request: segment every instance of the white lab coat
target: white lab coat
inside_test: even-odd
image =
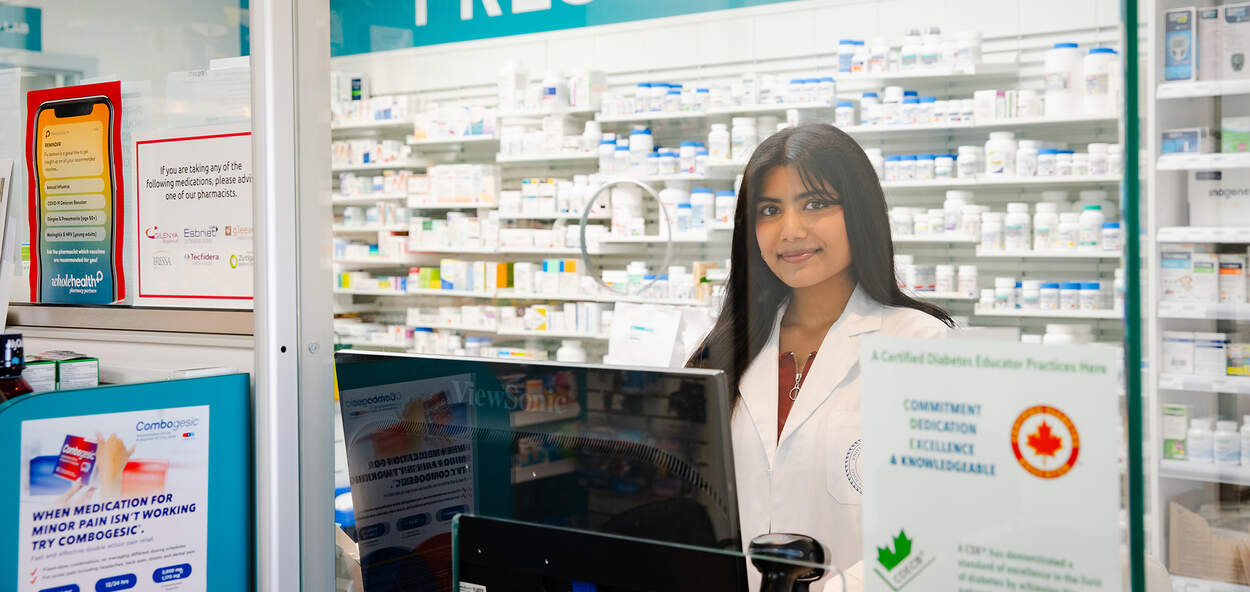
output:
[[[862,590],[862,535],[861,496],[864,486],[860,461],[860,337],[868,334],[915,337],[939,337],[950,331],[943,322],[919,310],[883,306],[857,286],[840,318],[831,326],[813,360],[779,438],[777,434],[779,329],[784,309],[778,311],[769,340],[739,380],[740,399],[733,410],[731,426],[739,510],[744,548],[757,535],[773,532],[802,534],[814,537],[826,547],[828,563],[847,571],[847,591]],[[842,590],[840,583],[828,584],[828,577],[812,589]],[[759,573],[751,567],[751,590],[758,589]]]

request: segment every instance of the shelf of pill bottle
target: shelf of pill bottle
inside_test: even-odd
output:
[[[1184,81],[1167,82],[1159,84],[1156,91],[1156,98],[1161,100],[1174,99],[1213,97],[1235,95],[1250,94],[1250,79],[1236,79],[1232,80]]]
[[[506,156],[501,154],[497,154],[495,159],[497,164],[534,164],[551,163],[592,162],[597,163],[599,157],[597,153],[556,153],[552,154],[540,154],[516,156]]]
[[[1186,170],[1213,170],[1250,168],[1250,152],[1246,153],[1202,153],[1166,154],[1159,157],[1155,167],[1159,170],[1173,171]]]
[[[1250,227],[1162,227],[1158,229],[1156,237],[1158,243],[1250,243]]]
[[[410,342],[402,344],[395,342],[386,342],[355,338],[339,338],[336,342],[336,344],[346,345],[354,348],[359,347],[400,350],[404,350],[411,346]]]
[[[377,193],[373,194],[350,195],[334,194],[331,197],[331,203],[335,206],[366,205],[373,205],[380,202],[389,201],[395,201],[408,200],[408,193]]]
[[[377,163],[365,163],[333,165],[331,168],[331,173],[338,173],[360,171],[410,170],[423,169],[427,168],[431,163],[428,161],[420,159],[406,159],[408,160]]]
[[[1024,189],[1029,190],[1051,188],[1108,185],[1118,185],[1123,179],[1118,175],[1085,175],[1080,176],[998,177],[980,177],[969,179],[960,178],[910,181],[882,181],[882,188],[887,191],[904,190],[984,189],[988,190],[1001,189]]]
[[[419,210],[446,210],[469,209],[488,209],[497,207],[497,202],[436,202],[414,201],[413,196],[409,196],[408,208]]]
[[[469,333],[493,335],[498,333],[498,327],[491,327],[469,326],[457,324],[444,324],[432,323],[426,324],[412,324],[408,325],[411,329],[450,331]]]
[[[517,484],[534,481],[574,472],[576,468],[575,458],[568,458],[555,461],[551,461],[525,466],[518,466],[513,468],[512,484]]]
[[[1078,116],[1069,118],[1037,117],[998,119],[982,122],[960,123],[936,123],[889,125],[866,125],[848,126],[840,129],[853,136],[859,137],[940,133],[947,133],[965,130],[976,131],[981,130],[985,131],[1046,126],[1052,129],[1077,128],[1082,132],[1087,131],[1088,126],[1105,124],[1110,125],[1118,124],[1118,118],[1109,116]]]
[[[1162,459],[1160,463],[1159,472],[1161,477],[1194,481],[1224,484],[1232,484],[1250,486],[1250,467],[1243,467],[1239,465],[1220,465],[1212,463],[1203,463],[1184,460]]]
[[[499,221],[544,221],[567,220],[582,220],[582,213],[544,213],[534,214],[512,213],[501,213],[499,215]],[[590,215],[587,220],[594,221],[606,221],[610,220],[610,216],[604,215]]]
[[[595,334],[580,332],[559,332],[543,330],[500,330],[495,333],[502,337],[535,338],[562,339],[575,339],[597,341],[605,341],[609,340],[609,335],[605,334]]]
[[[1207,393],[1221,393],[1250,394],[1250,376],[1204,375],[1169,373],[1159,373],[1158,380],[1158,388],[1172,390]]]
[[[977,246],[976,257],[981,258],[1043,259],[1091,259],[1095,260],[1108,259],[1118,259],[1122,256],[1120,251],[1083,250],[1078,249],[1064,250],[1005,250],[985,249]]]
[[[1163,301],[1158,304],[1158,314],[1159,318],[1176,319],[1230,320],[1243,321],[1250,320],[1250,303],[1187,302]]]
[[[977,244],[981,241],[973,237],[957,235],[924,235],[922,236],[896,236],[892,239],[895,244],[940,244],[963,245],[972,245]]]
[[[496,113],[497,120],[528,119],[540,119],[550,116],[592,116],[598,112],[598,109],[593,107],[570,107],[549,111],[503,111]]]
[[[408,245],[408,251],[412,253],[425,254],[451,254],[474,255],[491,255],[498,254],[499,250],[495,247],[460,247],[448,245],[438,246],[412,245]]]
[[[510,414],[510,422],[513,429],[579,418],[583,410],[577,402],[571,404],[563,405],[558,410],[537,410],[515,411]]]
[[[965,301],[978,301],[978,296],[964,293],[952,292],[920,291],[910,291],[906,294],[915,298],[930,300]]]
[[[334,288],[333,293],[337,295],[374,296],[392,297],[409,296],[413,293],[397,290],[375,290],[355,288]]]
[[[418,262],[415,258],[409,257],[399,258],[365,257],[367,258],[348,258],[334,259],[333,264],[341,268],[348,269],[398,267],[405,267],[418,264]]]
[[[599,245],[652,245],[656,244],[663,245],[670,242],[675,245],[704,245],[720,232],[704,231],[706,232],[692,231],[692,233],[675,236],[671,238],[662,236],[621,237],[607,236],[598,239]]]
[[[835,77],[839,87],[866,85],[871,86],[880,86],[898,83],[903,84],[949,83],[964,79],[1009,77],[1014,78],[1020,76],[1020,65],[1013,62],[1004,63],[981,63],[969,69],[941,68],[882,73],[844,74]]]
[[[332,226],[333,232],[337,234],[359,234],[383,232],[405,232],[409,230],[408,225],[361,225],[357,226],[353,225],[337,224]]]
[[[1203,579],[1176,575],[1171,575],[1170,578],[1173,592],[1250,592],[1250,586],[1236,584],[1220,581]]]
[[[416,139],[410,136],[406,140],[406,145],[422,148],[443,148],[451,146],[466,145],[494,144],[499,142],[499,138],[494,136],[482,135],[472,135],[470,136],[459,136]]]
[[[331,133],[342,132],[363,131],[412,130],[414,123],[412,119],[386,119],[384,120],[373,120],[349,121],[331,124]]]
[[[1082,320],[1119,320],[1122,316],[1122,312],[1114,310],[1042,310],[1020,309],[997,309],[989,306],[977,305],[972,313],[976,316],[995,317],[1041,318]]]

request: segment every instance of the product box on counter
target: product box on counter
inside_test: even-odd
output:
[[[1250,546],[1245,542],[1250,535],[1244,524],[1237,530],[1214,527],[1205,517],[1188,509],[1173,500],[1169,505],[1169,567],[1171,575],[1226,582],[1243,585],[1250,585]]]
[[[1182,404],[1163,404],[1161,428],[1164,448],[1163,453],[1165,459],[1185,460],[1187,456],[1186,442],[1191,412],[1191,406]]]
[[[40,360],[54,362],[56,369],[56,390],[63,390],[99,387],[99,359],[70,351],[50,351],[37,354],[36,358]]]
[[[32,388],[32,393],[38,393],[56,390],[56,361],[43,358],[37,355],[27,356],[22,376]]]

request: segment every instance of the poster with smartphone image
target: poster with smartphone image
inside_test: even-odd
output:
[[[32,91],[27,94],[27,135],[28,214],[31,250],[31,301],[48,303],[109,304],[125,299],[125,283],[123,275],[124,197],[119,140],[121,115],[120,82],[110,82]]]
[[[152,590],[193,592],[206,590],[206,563],[208,520],[209,405],[31,420],[21,422],[20,476],[17,590]]]

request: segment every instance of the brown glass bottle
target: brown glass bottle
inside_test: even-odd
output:
[[[7,401],[33,392],[33,387],[21,376],[24,369],[24,351],[22,335],[18,334],[2,334],[0,338],[0,346],[3,350],[3,359],[0,365],[0,400]]]

